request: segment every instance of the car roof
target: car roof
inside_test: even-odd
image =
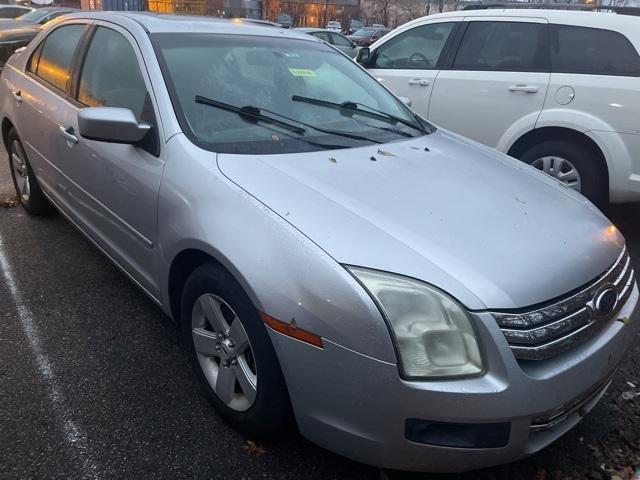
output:
[[[271,25],[265,25],[248,21],[234,21],[226,19],[212,17],[194,16],[170,14],[161,14],[149,12],[115,11],[110,12],[94,11],[83,11],[64,17],[67,19],[76,18],[110,21],[117,23],[126,19],[134,21],[140,25],[149,33],[218,33],[297,38],[309,41],[318,41],[313,37],[300,32],[296,32],[291,29],[275,28]]]
[[[312,27],[299,27],[294,29],[296,31],[306,33],[322,32],[339,33],[337,32],[328,30],[324,28]]]
[[[77,12],[82,11],[76,8],[66,7],[40,7],[38,8],[34,8],[34,10],[45,13],[50,12],[65,11],[73,12]]]
[[[617,30],[619,26],[627,26],[634,25],[636,29],[640,24],[640,17],[607,12],[580,11],[545,9],[508,9],[490,8],[492,9],[463,10],[432,15],[413,20],[404,25],[403,28],[408,25],[444,18],[465,17],[463,18],[494,17],[537,18],[546,20],[551,23],[555,23],[573,25],[607,27],[613,30]]]

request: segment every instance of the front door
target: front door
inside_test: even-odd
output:
[[[388,39],[371,52],[370,73],[397,95],[410,99],[413,110],[426,118],[429,110],[429,103],[435,79],[438,74],[443,55],[444,48],[453,31],[459,19],[448,19],[444,21],[438,21],[416,26],[398,34]]]
[[[85,55],[73,96],[76,104],[69,104],[62,114],[62,126],[68,134],[60,136],[60,156],[63,160],[62,170],[67,181],[67,208],[90,236],[153,297],[159,297],[156,269],[157,263],[157,200],[164,164],[160,157],[159,131],[145,67],[141,68],[141,55],[128,33],[113,26],[108,27],[97,23]],[[96,141],[83,138],[78,132],[77,116],[80,109],[87,107],[122,107],[131,109],[139,121],[151,124],[152,128],[143,144],[137,146]]]

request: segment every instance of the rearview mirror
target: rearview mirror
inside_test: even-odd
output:
[[[369,64],[370,58],[370,49],[367,47],[362,47],[358,52],[356,59],[357,62],[366,68]]]
[[[78,117],[79,134],[86,139],[112,143],[135,144],[141,141],[152,128],[149,124],[139,122],[131,110],[126,108],[104,107],[90,107],[79,110]]]

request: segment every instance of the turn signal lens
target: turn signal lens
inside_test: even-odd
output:
[[[323,345],[321,337],[308,331],[297,327],[294,320],[290,323],[283,322],[270,316],[263,312],[259,312],[260,317],[264,323],[276,331],[285,335],[312,345],[319,348],[323,348]]]

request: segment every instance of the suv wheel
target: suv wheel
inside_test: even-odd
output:
[[[521,155],[519,159],[552,176],[572,188],[578,191],[595,203],[601,205],[606,201],[608,188],[607,184],[608,178],[606,167],[602,163],[599,157],[586,147],[572,142],[561,140],[548,140],[535,145]]]
[[[290,407],[288,394],[276,354],[265,327],[250,299],[230,274],[210,263],[197,268],[186,281],[181,302],[181,319],[184,341],[197,375],[206,395],[221,416],[239,430],[253,437],[264,437],[280,432],[290,421]]]
[[[37,181],[27,157],[23,146],[15,130],[11,129],[7,135],[8,154],[14,186],[20,203],[28,213],[36,215],[42,215],[52,212],[52,206],[45,197]]]

